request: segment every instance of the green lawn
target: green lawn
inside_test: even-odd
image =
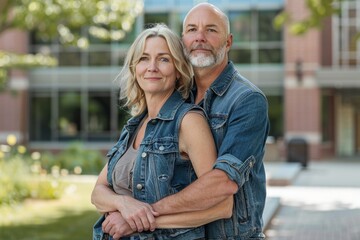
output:
[[[6,207],[0,208],[0,239],[13,240],[90,240],[92,237],[92,226],[99,216],[94,207],[90,201],[90,194],[93,187],[95,178],[91,178],[85,177],[86,181],[80,178],[66,183],[66,189],[64,194],[60,200],[27,200],[22,204],[13,208]]]

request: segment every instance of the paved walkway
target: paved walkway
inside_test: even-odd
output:
[[[307,169],[301,171],[292,182],[292,185],[282,186],[268,186],[268,197],[271,199],[280,199],[280,206],[278,210],[268,226],[266,232],[267,240],[360,240],[360,159],[353,159],[352,161],[340,160],[336,161],[316,162],[310,162]]]

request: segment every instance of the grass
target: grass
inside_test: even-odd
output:
[[[61,199],[55,200],[26,200],[23,204],[10,207],[4,207],[0,208],[0,239],[15,240],[88,240],[92,238],[92,227],[99,216],[94,207],[90,202],[90,194],[95,182],[95,177],[85,181],[78,181],[73,179],[66,182],[66,190]]]

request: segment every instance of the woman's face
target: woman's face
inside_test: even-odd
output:
[[[151,37],[146,40],[145,44],[145,48],[143,53],[138,63],[135,68],[136,79],[140,87],[145,93],[147,95],[156,95],[165,96],[169,95],[173,92],[175,88],[176,78],[180,76],[176,70],[169,48],[165,39],[161,37]]]

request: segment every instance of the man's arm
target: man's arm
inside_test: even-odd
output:
[[[178,213],[177,214],[163,215],[156,217],[156,228],[168,229],[169,228],[183,228],[196,227],[201,226],[210,222],[220,219],[230,218],[232,216],[233,206],[233,195],[224,201],[206,210],[201,211]],[[115,239],[126,236],[130,235],[134,232],[122,216],[120,212],[110,212],[103,223],[103,231],[110,234]]]
[[[215,205],[237,192],[240,187],[247,181],[254,165],[261,165],[263,149],[268,132],[267,102],[265,97],[262,94],[254,92],[239,100],[234,105],[228,120],[227,125],[226,134],[222,140],[223,144],[218,148],[218,158],[214,166],[214,169],[200,177],[194,182],[178,193],[167,197],[157,202],[152,205],[155,211],[159,212],[159,214],[167,214],[194,211],[203,210]]]
[[[206,210],[180,213],[167,215],[162,215],[156,218],[156,228],[182,228],[197,227],[220,219],[224,219],[232,217],[233,205],[233,196],[231,196],[224,201]]]
[[[216,148],[210,128],[204,116],[197,113],[191,113],[186,114],[181,124],[180,131],[180,149],[188,154],[199,180],[197,180],[178,193],[177,194],[166,197],[152,205],[155,211],[159,212],[159,214],[168,214],[197,211],[208,209],[218,204],[234,194],[237,190],[236,184],[229,180],[225,172],[217,170],[211,170],[216,160]]]
[[[194,182],[178,193],[164,198],[157,202],[152,205],[155,211],[161,215],[168,214],[186,212],[206,210],[216,205],[230,197],[236,193],[238,189],[238,187],[236,183],[230,180],[226,173],[221,170],[214,169],[209,172],[203,175]]]

